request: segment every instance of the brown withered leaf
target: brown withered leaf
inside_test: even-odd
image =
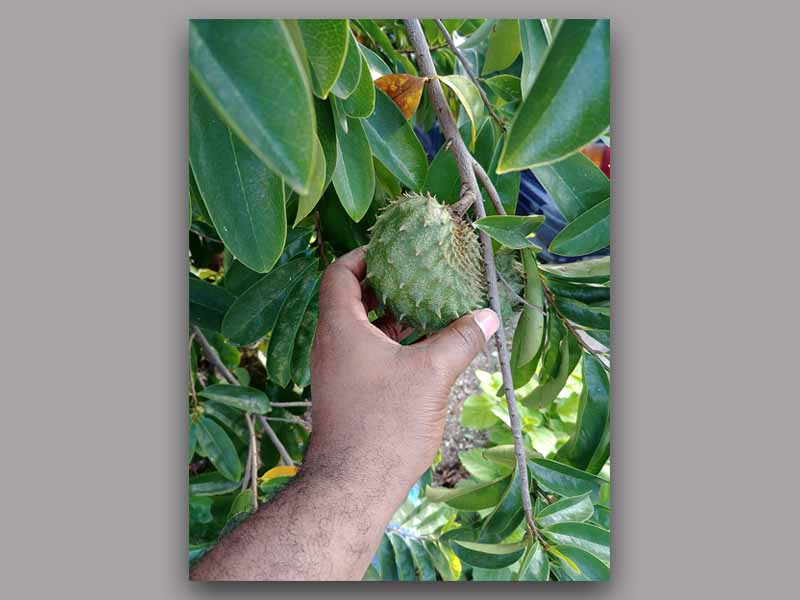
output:
[[[374,81],[376,85],[393,100],[407,120],[412,116],[417,109],[420,101],[424,85],[428,78],[420,77],[404,74],[389,74],[381,77]]]

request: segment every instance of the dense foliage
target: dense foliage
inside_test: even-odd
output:
[[[402,21],[359,19],[283,21],[192,21],[189,28],[189,150],[190,331],[189,440],[189,558],[194,561],[259,504],[266,502],[297,472],[312,427],[306,416],[311,400],[309,357],[318,315],[317,287],[326,262],[367,242],[378,211],[404,192],[429,193],[447,205],[459,200],[461,184],[454,157],[445,143],[430,162],[416,133],[432,131],[436,118]],[[515,310],[511,365],[521,413],[531,489],[521,490],[500,374],[480,373],[483,392],[466,400],[460,417],[465,427],[488,430],[489,445],[464,452],[459,458],[471,476],[453,488],[434,487],[429,469],[390,523],[365,579],[600,580],[609,578],[610,392],[609,388],[610,260],[608,256],[550,264],[541,259],[534,234],[543,217],[515,215],[522,171],[531,169],[568,223],[547,248],[552,255],[578,259],[609,247],[610,180],[580,149],[600,138],[609,145],[609,22],[604,20],[515,20],[451,19],[442,21],[486,96],[489,106],[434,20],[421,21],[439,78],[464,141],[499,192],[507,216],[499,215],[485,196],[486,217],[473,223],[491,236],[496,249],[515,256],[522,266],[517,291],[504,294]],[[526,535],[521,493],[531,494],[539,537]]]

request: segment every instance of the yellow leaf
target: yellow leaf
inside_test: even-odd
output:
[[[390,74],[378,78],[374,83],[393,100],[407,120],[414,114],[418,107],[421,97],[426,78],[403,74]]]
[[[298,468],[295,466],[277,466],[264,473],[259,479],[263,483],[265,483],[272,479],[280,477],[291,477],[297,474]]]

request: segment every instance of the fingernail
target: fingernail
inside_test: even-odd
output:
[[[497,330],[499,326],[499,321],[497,315],[493,310],[486,308],[477,311],[473,313],[476,322],[482,331],[486,340],[488,340]]]

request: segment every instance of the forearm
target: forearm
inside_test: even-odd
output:
[[[394,468],[373,459],[353,462],[340,457],[326,457],[318,460],[310,458],[292,483],[275,498],[218,543],[193,569],[190,576],[196,580],[356,580],[362,577],[378,545],[387,523],[407,492],[403,484],[393,477]]]

